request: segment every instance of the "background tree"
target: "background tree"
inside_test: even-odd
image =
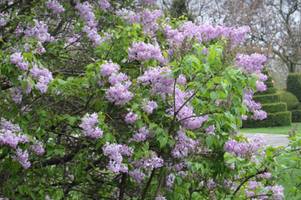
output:
[[[229,1],[222,1],[218,3],[222,9],[216,10],[212,14],[212,16],[221,16],[221,21],[228,25],[247,26],[251,28],[249,35],[248,43],[246,47],[246,52],[263,52],[269,59],[274,59],[276,54],[284,62],[289,72],[292,73],[296,72],[296,68],[300,65],[301,55],[301,31],[300,27],[301,5],[301,0],[269,0],[243,1],[231,0]]]

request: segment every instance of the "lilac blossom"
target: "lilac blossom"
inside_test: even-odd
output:
[[[285,197],[283,193],[284,191],[284,187],[282,185],[278,186],[280,185],[276,185],[274,186],[267,186],[266,189],[268,189],[268,190],[273,192],[273,194],[272,194],[274,198],[275,199],[280,200],[284,198]]]
[[[58,1],[54,0],[49,0],[49,1],[44,4],[48,7],[47,8],[54,10],[51,12],[54,14],[64,12],[65,10],[63,7]]]
[[[117,173],[120,171],[126,173],[128,170],[128,168],[123,164],[122,163],[123,158],[122,155],[128,156],[132,156],[133,150],[133,149],[128,147],[124,145],[119,145],[115,143],[111,144],[107,142],[105,146],[103,147],[103,151],[105,156],[109,156],[110,160],[108,166],[107,166],[109,170],[115,173]]]
[[[185,157],[190,153],[194,151],[194,148],[196,144],[196,142],[189,138],[187,138],[187,136],[184,130],[182,129],[180,129],[175,137],[176,144],[174,149],[172,150],[171,155],[176,158],[181,159],[179,158]]]
[[[147,102],[143,103],[142,109],[149,114],[150,114],[152,113],[154,109],[158,108],[158,104],[154,101],[145,101]]]
[[[12,64],[16,64],[22,62],[23,60],[22,52],[16,52],[11,55],[11,59],[10,63]]]
[[[126,123],[131,124],[133,124],[137,119],[138,121],[138,115],[134,114],[132,111],[128,113],[125,117],[125,119]]]
[[[103,131],[98,127],[96,126],[95,128],[95,124],[99,123],[98,122],[98,115],[95,113],[94,113],[90,115],[88,114],[84,117],[82,118],[83,122],[83,123],[79,125],[83,130],[83,135],[98,139],[103,137]]]
[[[148,59],[154,59],[159,61],[162,62],[164,61],[164,58],[162,54],[159,46],[157,45],[148,44],[143,42],[139,42],[139,43],[134,42],[131,48],[129,48],[127,52],[129,57],[129,60],[142,60],[144,61]]]
[[[28,168],[31,166],[30,162],[28,161],[28,157],[29,155],[27,151],[24,151],[23,153],[22,149],[18,148],[17,150],[16,148],[15,155],[11,156],[13,160],[14,160],[20,163],[23,167],[27,169]]]
[[[113,73],[108,79],[109,83],[114,86],[115,85],[125,81],[129,79],[128,78],[126,74],[122,73],[117,73],[119,74]]]
[[[30,24],[28,24],[28,27],[24,32],[25,35],[24,38],[36,38],[36,37],[42,42],[50,42],[55,39],[48,33],[47,34],[48,26],[45,22],[41,21],[38,21],[34,19],[35,26],[33,26]]]
[[[18,104],[20,104],[22,101],[22,96],[23,96],[22,94],[23,90],[22,86],[17,86],[19,87],[14,87],[10,89],[11,99],[12,101]]]
[[[131,83],[130,81],[127,81],[124,85],[120,83],[110,87],[106,92],[106,97],[108,100],[116,105],[125,105],[125,104],[127,101],[132,99],[133,95],[128,91],[129,85],[130,87]]]
[[[111,75],[113,73],[119,72],[117,71],[121,68],[120,67],[119,65],[114,63],[111,61],[107,62],[106,60],[106,63],[101,65],[101,68],[100,75],[104,77],[107,76]]]
[[[166,177],[166,186],[170,188],[172,188],[172,186],[174,182],[176,177],[175,174],[171,173]]]
[[[130,141],[142,142],[146,140],[147,138],[151,138],[155,137],[155,134],[151,134],[149,133],[149,129],[145,126],[144,126],[137,132],[136,132],[132,139]]]
[[[45,149],[43,147],[43,143],[37,140],[35,140],[35,144],[30,146],[29,149],[29,150],[34,152],[35,154],[39,155],[43,155],[45,153]]]
[[[136,183],[139,184],[141,181],[142,180],[147,176],[142,172],[141,171],[140,169],[133,169],[135,170],[131,170],[129,173],[129,174],[131,177],[132,178],[133,178]]]
[[[98,47],[102,42],[101,37],[98,33],[96,28],[94,27],[91,28],[90,26],[86,25],[85,27],[84,25],[84,30],[87,34],[87,38],[88,37],[91,42],[92,40],[93,46],[94,48]]]
[[[164,161],[163,159],[158,157],[154,152],[150,152],[151,158],[143,156],[143,158],[137,161],[132,161],[131,164],[136,167],[138,168],[142,168],[152,170],[155,168],[163,167]]]
[[[242,72],[244,73],[243,67],[245,69],[247,73],[246,75],[251,75],[249,74],[255,73],[259,71],[262,71],[264,67],[262,65],[267,59],[264,55],[258,54],[257,53],[249,55],[243,55],[238,53],[236,56],[235,66],[239,67]]]
[[[212,125],[210,126],[204,130],[207,132],[205,133],[209,135],[214,135],[215,127],[216,126]]]
[[[4,12],[0,13],[0,26],[5,26],[6,25],[8,20],[9,20],[9,14],[7,13],[2,13]]]
[[[41,68],[36,65],[33,62],[33,68],[31,69],[29,74],[33,76],[31,77],[38,78],[38,83],[36,85],[37,89],[38,89],[42,92],[40,93],[44,93],[46,92],[48,88],[48,84],[52,82],[53,80],[52,74],[49,70],[45,68]]]
[[[103,10],[107,10],[105,9],[111,8],[111,6],[109,2],[111,1],[109,0],[98,0],[97,5],[98,3],[98,6]]]
[[[86,1],[82,3],[78,3],[75,7],[78,11],[80,15],[80,18],[84,20],[87,26],[92,27],[96,27],[98,23],[96,21],[94,12],[93,7],[93,6]]]
[[[151,4],[155,2],[155,0],[139,0],[139,3],[144,4]]]
[[[234,156],[239,158],[243,158],[247,156],[247,154],[251,154],[249,155],[253,158],[257,155],[259,155],[263,157],[265,156],[265,153],[264,152],[258,153],[255,154],[255,152],[259,150],[260,148],[264,148],[266,144],[266,142],[263,137],[262,135],[256,135],[255,137],[248,139],[249,143],[248,144],[245,140],[242,142],[238,143],[236,140],[230,139],[226,142],[224,146],[224,150],[230,153]]]

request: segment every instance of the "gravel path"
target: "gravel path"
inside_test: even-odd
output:
[[[287,135],[270,134],[253,133],[243,133],[244,136],[248,137],[252,137],[259,134],[264,136],[264,137],[267,142],[267,144],[275,147],[280,146],[287,146],[288,144],[288,142]]]

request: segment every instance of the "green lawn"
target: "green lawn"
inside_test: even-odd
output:
[[[292,125],[290,126],[271,127],[263,128],[244,128],[239,130],[239,133],[260,133],[275,134],[279,134],[288,135],[288,131],[292,129],[297,123],[292,123]],[[299,123],[298,130],[296,132],[300,134],[301,132],[301,126]]]

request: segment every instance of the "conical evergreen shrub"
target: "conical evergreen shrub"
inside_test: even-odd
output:
[[[267,90],[262,92],[258,92],[254,94],[253,100],[256,102],[260,102],[262,106],[261,110],[263,110],[267,112],[267,118],[263,120],[254,120],[250,118],[249,118],[245,121],[243,121],[243,127],[248,128],[270,127],[279,126],[287,126],[291,125],[292,117],[292,113],[289,111],[287,111],[287,106],[285,102],[281,102],[279,93],[277,95],[277,90],[274,86],[271,75],[269,76],[268,71],[265,69],[261,72],[265,74],[270,78],[264,82],[267,87]]]

